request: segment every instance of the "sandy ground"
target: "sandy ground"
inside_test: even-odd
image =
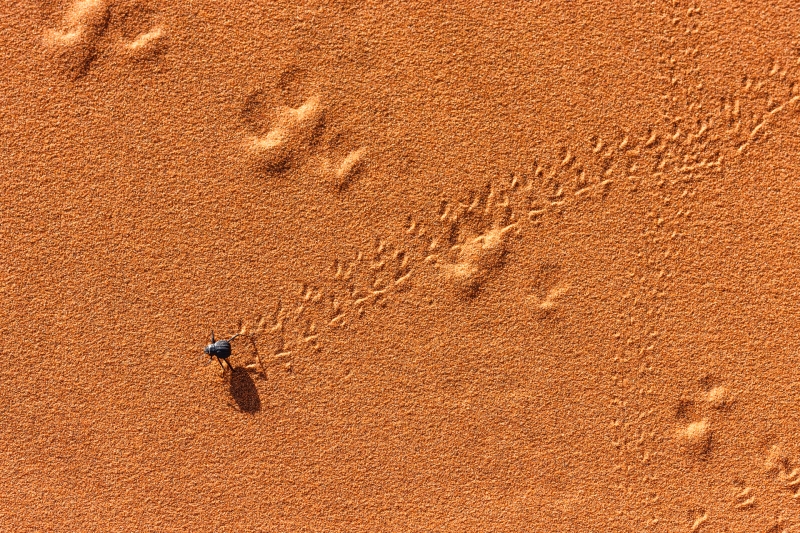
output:
[[[798,293],[800,274],[800,17],[796,0],[748,2],[462,2],[310,2],[137,0],[8,1],[0,7],[0,236],[1,442],[0,531],[518,532],[527,531],[779,532],[800,530],[800,351]],[[221,339],[238,333],[227,372],[202,353],[212,330]]]

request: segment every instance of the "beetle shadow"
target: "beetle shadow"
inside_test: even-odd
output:
[[[250,414],[258,413],[261,409],[261,402],[259,394],[255,384],[249,373],[243,368],[232,368],[229,383],[229,390],[239,409],[243,412]]]

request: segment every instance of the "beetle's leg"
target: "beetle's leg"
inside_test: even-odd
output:
[[[224,372],[226,371],[226,369],[222,362],[221,358],[218,357],[217,359],[219,364]]]
[[[240,333],[238,333],[236,334],[229,339],[228,338],[228,342],[230,342],[240,335]]]

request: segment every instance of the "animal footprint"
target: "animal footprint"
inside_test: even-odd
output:
[[[360,148],[355,150],[350,151],[344,158],[332,165],[328,161],[327,166],[333,166],[334,187],[338,190],[342,190],[348,187],[351,181],[361,169],[365,160],[366,148]]]
[[[793,493],[793,498],[800,498],[800,467],[792,467],[791,461],[783,449],[778,445],[773,445],[769,452],[765,464],[767,472],[775,474],[778,480],[785,488]]]
[[[125,58],[138,61],[155,58],[158,54],[164,50],[167,40],[167,32],[157,12],[140,2],[128,0],[129,1],[120,1],[114,6],[109,24],[109,32],[114,42],[119,43],[115,46]]]
[[[271,172],[280,172],[289,168],[297,159],[300,153],[309,146],[323,118],[323,109],[319,97],[314,96],[309,98],[300,106],[296,108],[282,106],[275,109],[274,125],[265,135],[253,137],[249,140],[249,151],[254,164],[260,170]]]
[[[704,378],[701,382],[706,388],[702,396],[702,401],[698,402],[691,399],[683,399],[678,403],[677,417],[684,422],[677,434],[680,446],[688,455],[697,457],[705,455],[711,451],[713,442],[712,419],[718,415],[713,411],[724,411],[731,407],[733,400],[733,395],[727,387],[719,385],[711,385],[708,378]]]
[[[105,0],[79,0],[74,2],[65,15],[60,29],[50,31],[46,37],[46,42],[55,53],[57,61],[69,76],[76,79],[84,75],[100,52],[102,47],[102,41],[111,41],[121,43],[116,47],[124,56],[134,59],[152,58],[162,50],[166,41],[166,32],[163,26],[155,23],[154,14],[138,5],[124,6],[114,5],[112,10]]]
[[[751,487],[745,487],[737,492],[734,498],[734,508],[741,510],[744,510],[753,507],[755,504],[755,496]]]
[[[696,532],[705,524],[708,519],[708,514],[706,511],[702,511],[702,514],[698,513],[696,517],[693,521],[692,525],[690,529],[691,532]]]
[[[534,293],[527,298],[537,311],[546,315],[556,309],[559,298],[568,292],[570,287],[565,282],[561,281],[560,268],[556,265],[543,265],[533,280]]]
[[[133,40],[124,44],[123,48],[132,59],[143,59],[153,57],[163,50],[166,42],[166,31],[160,26],[156,26],[148,31],[140,34]]]
[[[104,0],[78,0],[72,4],[65,15],[60,29],[51,31],[46,36],[46,42],[54,53],[56,60],[70,77],[78,78],[84,75],[97,54],[97,41],[106,30],[109,14],[108,6]]]
[[[458,289],[470,296],[474,295],[485,282],[500,265],[506,251],[506,234],[514,226],[507,226],[503,228],[494,228],[483,234],[469,239],[465,243],[454,245],[452,249],[457,251],[456,259],[453,263],[443,265],[442,269],[446,277],[453,282]]]
[[[689,453],[696,455],[703,455],[707,453],[711,447],[712,435],[710,425],[707,419],[693,422],[682,428],[679,434],[682,447]]]
[[[731,392],[727,387],[721,386],[715,386],[710,389],[707,395],[706,401],[710,407],[716,410],[724,410],[731,406],[734,400]]]
[[[431,243],[430,250],[436,252],[439,247],[450,246],[442,252],[429,257],[425,261],[434,261],[440,269],[444,277],[461,293],[469,297],[475,296],[480,288],[500,267],[506,253],[508,237],[517,224],[510,222],[511,214],[510,203],[507,196],[499,203],[493,190],[489,187],[483,194],[475,196],[469,204],[443,202],[439,218],[445,226],[445,231],[440,240],[435,238]]]
[[[327,182],[332,183],[334,191],[342,192],[351,186],[360,176],[366,168],[369,161],[367,149],[358,145],[358,135],[352,130],[345,128],[338,131],[333,131],[329,133],[322,147],[320,160],[321,172]]]

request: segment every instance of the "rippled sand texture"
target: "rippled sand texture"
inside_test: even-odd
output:
[[[402,3],[132,0],[34,0],[0,5],[2,135],[0,139],[0,277],[1,401],[0,531],[403,531],[615,531],[800,531],[800,308],[797,304],[800,275],[800,23],[795,2],[520,2]],[[213,329],[217,339],[232,338],[231,372],[202,353]]]

